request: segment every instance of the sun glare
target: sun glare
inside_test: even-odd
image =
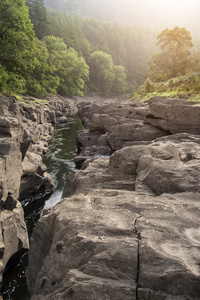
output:
[[[196,27],[196,23],[199,15],[200,15],[200,0],[141,0],[141,3],[137,6],[141,8],[142,20],[143,24],[149,27],[158,29],[167,27],[171,28],[177,25],[178,26],[185,27],[191,30]]]

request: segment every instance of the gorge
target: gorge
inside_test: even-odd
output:
[[[200,106],[191,101],[176,99],[152,98],[146,103],[117,98],[109,99],[94,96],[79,98],[67,104],[73,115],[76,111],[75,101],[85,129],[77,132],[78,146],[79,152],[74,161],[81,169],[71,174],[67,178],[61,202],[54,207],[45,209],[43,217],[38,221],[33,233],[29,254],[29,265],[27,275],[27,284],[32,300],[47,299],[180,299],[200,299],[200,269],[199,265],[200,239],[199,217],[200,213],[199,194],[200,124],[199,126]],[[3,199],[3,213],[9,206],[9,214],[13,203],[8,194]],[[4,188],[14,195],[14,191],[1,180]],[[29,140],[21,142],[21,149],[27,149]],[[58,112],[64,110],[56,108],[58,119],[65,121]],[[45,184],[45,189],[51,188],[50,178]],[[26,238],[22,248],[27,248]],[[26,237],[25,230],[21,236]],[[25,228],[23,222],[20,228]],[[41,152],[41,147],[36,147]],[[24,195],[26,189],[22,189]],[[35,148],[33,142],[31,147]]]
[[[46,197],[52,193],[53,187],[51,176],[46,173],[46,167],[42,162],[42,155],[48,151],[48,142],[54,133],[56,127],[65,123],[70,115],[74,115],[77,111],[76,107],[71,101],[55,96],[50,96],[45,99],[38,99],[30,97],[21,98],[1,96],[0,103],[1,110],[0,115],[0,132],[0,136],[1,185],[1,228],[2,232],[1,247],[2,258],[1,269],[1,282],[4,269],[7,268],[7,262],[10,266],[17,261],[22,253],[28,249],[28,234],[24,220],[24,214],[21,205],[21,201],[25,210],[26,218],[29,234],[32,230],[33,225],[39,217],[40,212],[43,203],[41,195],[46,195]],[[34,193],[40,191],[39,195],[34,196]],[[32,208],[32,212],[28,211]]]

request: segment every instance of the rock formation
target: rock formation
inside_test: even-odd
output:
[[[136,144],[147,143],[156,138],[164,136],[168,134],[165,130],[148,124],[144,124],[144,119],[149,112],[149,107],[144,105],[143,103],[137,102],[123,101],[123,103],[119,101],[115,103],[111,102],[106,102],[94,104],[90,103],[79,103],[79,114],[85,127],[85,131],[78,132],[77,136],[79,151],[79,156],[76,157],[75,161],[78,165],[84,161],[88,156],[101,155],[110,155],[115,151],[120,149],[128,143],[132,142]]]
[[[33,234],[29,256],[29,264],[27,279],[28,288],[32,296],[30,300],[51,299],[66,299],[91,300],[97,299],[166,300],[200,300],[200,228],[199,224],[200,208],[200,174],[200,138],[197,121],[199,106],[183,100],[181,106],[178,99],[174,101],[154,98],[150,100],[150,106],[144,106],[128,102],[113,104],[104,103],[100,104],[83,103],[79,105],[80,112],[87,130],[78,134],[78,138],[83,161],[90,154],[90,160],[85,162],[80,170],[68,176],[61,203],[45,212],[44,217],[39,220]],[[98,147],[103,144],[112,153],[111,157],[102,156]],[[180,116],[176,110],[180,108]]]
[[[0,232],[0,283],[2,280],[2,275],[6,265],[11,257],[22,250],[29,248],[29,241],[22,208],[19,200],[23,199],[43,188],[53,191],[53,183],[51,178],[46,172],[46,168],[42,163],[42,156],[48,149],[47,141],[51,138],[54,132],[55,126],[59,125],[59,119],[64,119],[68,116],[76,113],[76,106],[71,100],[62,98],[57,96],[49,96],[42,100],[25,97],[19,101],[14,97],[0,96],[0,191],[0,202],[1,200],[0,215],[1,225]]]

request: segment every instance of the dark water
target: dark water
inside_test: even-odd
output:
[[[32,196],[24,200],[22,203],[24,209],[25,219],[30,237],[35,224],[42,214],[44,206],[45,208],[53,206],[60,201],[65,181],[67,175],[74,170],[75,166],[73,159],[76,154],[76,131],[83,129],[81,121],[76,115],[75,117],[69,118],[68,123],[62,129],[58,129],[55,135],[49,144],[49,152],[43,159],[44,164],[47,166],[47,170],[53,178],[55,186],[55,190],[53,194],[51,194],[47,191]],[[2,294],[3,300],[29,300],[30,298],[27,292],[26,285],[26,272],[28,261],[28,254],[26,251],[21,257],[19,264],[12,267],[7,270],[4,275],[4,281],[2,287]]]

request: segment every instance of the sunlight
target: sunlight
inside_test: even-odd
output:
[[[172,28],[175,26],[185,27],[193,31],[194,28],[197,28],[197,24],[198,17],[200,13],[200,2],[197,0],[142,0],[139,4],[135,4],[135,8],[137,7],[140,12],[140,20],[138,21],[149,27],[154,28],[158,30],[163,29],[166,27]]]
[[[168,10],[170,9],[175,12],[180,13],[182,11],[187,11],[185,10],[194,8],[194,3],[196,6],[197,2],[196,0],[192,1],[184,0],[167,0],[169,1],[162,0],[158,0],[154,2],[156,3],[156,5],[160,6],[165,9]]]

